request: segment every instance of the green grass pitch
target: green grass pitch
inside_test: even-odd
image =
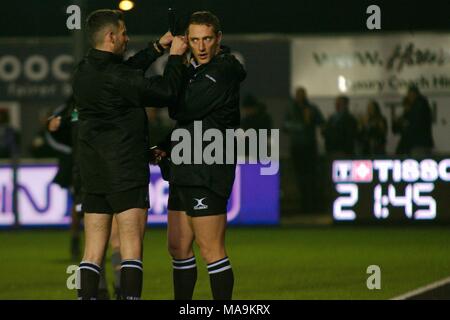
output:
[[[442,227],[337,227],[301,227],[229,228],[227,236],[228,253],[235,272],[235,299],[388,299],[450,275],[450,229]],[[0,232],[0,299],[75,299],[76,292],[66,288],[66,267],[75,263],[69,260],[69,232],[60,230],[38,230],[4,231]],[[166,234],[163,228],[148,228],[145,238],[143,299],[172,299],[171,261],[166,250]],[[211,299],[208,274],[196,248],[199,274],[194,299]],[[368,276],[366,272],[368,265],[378,265],[381,269],[381,290],[368,290],[366,284]],[[111,267],[108,261],[107,268],[108,283],[112,283]]]

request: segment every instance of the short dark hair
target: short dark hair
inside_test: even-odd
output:
[[[212,26],[213,28],[214,33],[217,34],[221,31],[221,27],[219,19],[212,13],[208,11],[197,11],[199,12],[195,12],[191,15],[188,24],[188,28],[191,24]]]
[[[119,28],[120,24],[119,22],[124,20],[123,13],[119,10],[104,9],[100,9],[92,12],[88,17],[86,23],[87,31],[87,35],[90,42],[93,46],[99,43],[103,39],[99,39],[99,31],[100,31],[107,26],[110,25],[114,26],[115,28]]]
[[[372,104],[374,107],[375,112],[377,116],[381,115],[381,108],[378,102],[377,101],[372,99],[372,100],[369,101],[369,104]]]
[[[417,94],[420,94],[420,91],[418,86],[414,84],[412,84],[408,86],[408,90],[409,92],[413,92]]]
[[[340,101],[341,99],[347,107],[348,106],[350,101],[349,97],[345,95],[340,95],[337,97]]]

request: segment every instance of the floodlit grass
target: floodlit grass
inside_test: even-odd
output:
[[[232,228],[228,230],[227,245],[235,276],[234,299],[387,299],[450,275],[450,229],[438,227],[383,227],[339,227],[305,228],[280,227],[276,228]],[[69,258],[69,231],[45,230],[28,230],[24,231],[0,231],[0,299],[75,299],[76,292],[66,288],[66,268],[73,263]],[[171,260],[166,250],[166,230],[149,228],[145,238],[143,299],[172,299]],[[199,273],[194,299],[211,299],[208,276],[205,265],[197,252]],[[381,290],[368,290],[366,286],[368,276],[366,272],[368,265],[378,265],[381,269]],[[112,284],[111,266],[108,259],[107,266],[108,283]]]

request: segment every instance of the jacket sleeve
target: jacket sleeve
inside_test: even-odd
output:
[[[181,56],[173,55],[169,57],[163,76],[154,76],[150,78],[145,78],[142,71],[134,70],[127,70],[125,74],[119,75],[117,86],[122,98],[126,100],[128,105],[136,107],[166,107],[175,104],[179,97],[184,83],[187,77],[187,70],[184,64]]]
[[[125,61],[124,63],[128,66],[134,69],[143,70],[141,71],[146,71],[155,60],[164,54],[160,53],[154,48],[152,43],[150,43],[147,48],[140,51]]]
[[[178,103],[174,106],[169,106],[169,114],[172,119],[182,122],[188,122],[202,119],[218,107],[223,105],[228,96],[228,91],[232,88],[232,84],[236,82],[236,75],[233,66],[224,63],[211,68],[207,69],[196,79],[187,85]]]

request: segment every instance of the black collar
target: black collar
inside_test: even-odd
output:
[[[88,53],[88,57],[90,57],[97,60],[111,61],[112,62],[119,63],[123,61],[123,57],[119,55],[117,55],[111,52],[99,50],[94,48],[91,48]]]

